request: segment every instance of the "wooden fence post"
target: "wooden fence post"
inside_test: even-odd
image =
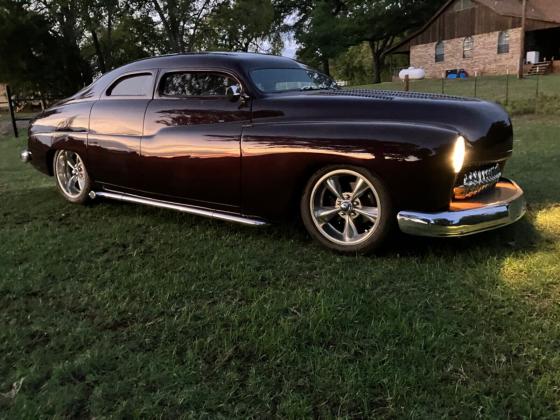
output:
[[[474,86],[474,96],[476,99],[477,95],[477,91],[478,77],[478,71],[475,71]]]
[[[410,78],[408,74],[406,74],[404,79],[405,89],[406,92],[410,91]]]
[[[507,68],[506,75],[506,97],[505,104],[508,105],[509,103],[509,68]]]
[[[17,122],[15,116],[14,105],[12,102],[12,97],[11,90],[9,86],[10,85],[6,85],[6,92],[11,120],[13,128],[14,135],[17,139],[19,132],[18,134]]]

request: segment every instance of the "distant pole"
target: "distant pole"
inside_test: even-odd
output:
[[[444,94],[445,92],[445,72],[442,72],[442,78],[441,93]]]
[[[540,84],[540,78],[541,78],[540,74],[538,74],[536,80],[536,96],[537,100],[539,96]]]
[[[527,10],[527,0],[522,0],[522,17],[521,32],[520,53],[518,71],[518,78],[521,79],[524,77],[525,45],[526,18]]]
[[[505,104],[508,105],[509,101],[509,68],[507,69],[506,80],[506,97]]]
[[[406,92],[410,91],[410,78],[408,74],[406,74],[404,80],[405,90]]]
[[[478,75],[478,71],[475,71],[474,88],[474,96],[476,99],[477,95],[477,85]]]
[[[7,97],[9,110],[12,124],[14,135],[17,139],[18,133],[17,122],[15,116],[14,106],[12,102],[12,97],[11,90],[9,86],[10,85],[6,85],[6,95]]]

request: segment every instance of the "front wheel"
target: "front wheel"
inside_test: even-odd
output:
[[[382,181],[368,171],[362,168],[348,166],[344,167],[333,166],[325,168],[314,175],[308,183],[301,201],[301,212],[304,225],[313,238],[326,247],[343,253],[368,253],[379,247],[391,229],[393,218],[393,211],[390,197]]]
[[[88,199],[88,195],[91,190],[91,181],[82,158],[76,152],[65,150],[59,150],[55,153],[54,160],[54,173],[58,189],[65,199],[73,203],[84,204]]]

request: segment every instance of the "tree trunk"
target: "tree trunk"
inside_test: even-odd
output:
[[[181,52],[181,47],[177,38],[177,34],[176,27],[174,23],[173,15],[168,19],[163,9],[158,0],[151,0],[157,13],[162,22],[163,27],[166,34],[168,38],[168,43],[171,51],[176,53]]]
[[[373,84],[377,84],[381,83],[381,73],[384,61],[382,52],[377,46],[375,41],[367,41],[370,48],[372,56]]]
[[[377,84],[381,83],[381,75],[383,64],[383,60],[380,54],[372,52],[372,57],[373,57],[372,61],[373,71],[373,84]]]
[[[91,31],[92,35],[92,38],[94,46],[98,60],[99,69],[101,73],[106,73],[106,66],[103,53],[100,45],[98,37],[96,32],[93,28]]]
[[[322,58],[322,61],[323,73],[328,76],[331,76],[330,70],[330,66],[329,59],[327,58]]]

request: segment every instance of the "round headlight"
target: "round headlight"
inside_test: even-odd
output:
[[[459,136],[456,141],[453,149],[452,158],[452,163],[455,173],[459,173],[462,170],[465,158],[466,150],[466,144],[465,140],[463,136]]]

